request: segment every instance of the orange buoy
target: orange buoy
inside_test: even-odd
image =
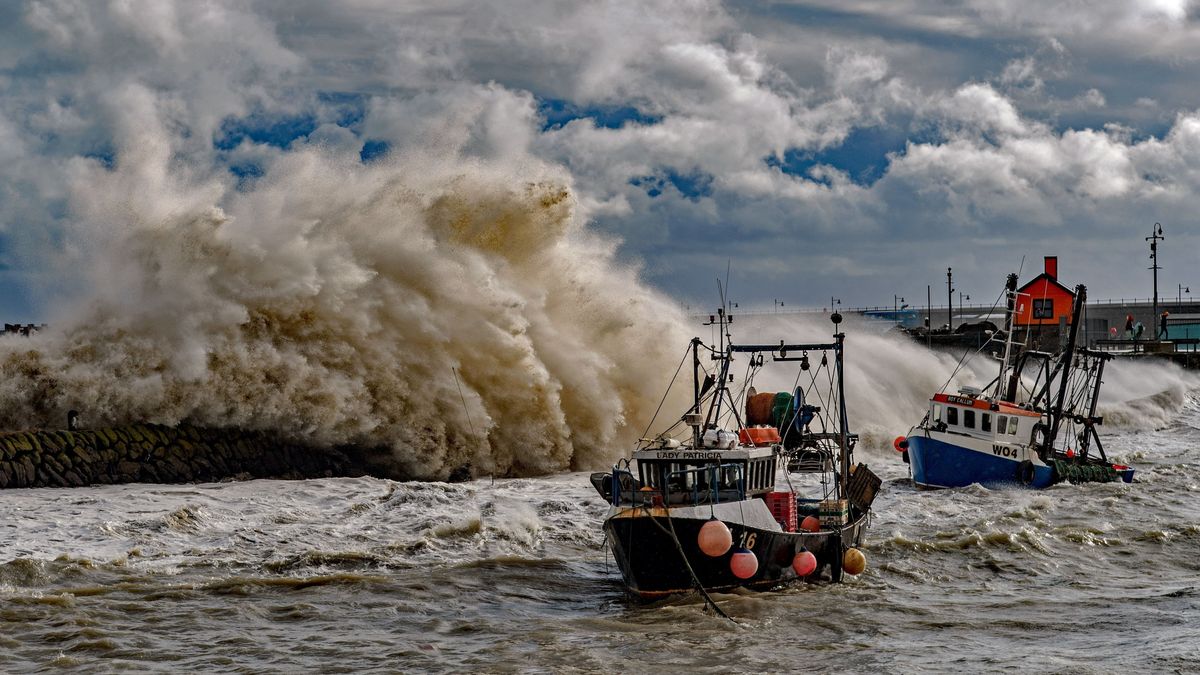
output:
[[[906,452],[908,445],[906,437],[902,436],[897,436],[893,442],[893,446],[896,451],[901,453]]]
[[[820,519],[811,515],[804,518],[801,523],[801,529],[810,532],[818,532],[820,529]]]
[[[845,551],[843,558],[843,571],[854,576],[860,574],[865,570],[866,564],[866,560],[865,555],[858,549],[854,548],[850,548]]]
[[[728,527],[721,521],[714,517],[708,521],[701,527],[697,537],[697,543],[702,552],[711,557],[718,557],[724,555],[730,548],[732,544],[732,536]]]
[[[806,549],[803,549],[795,555],[792,562],[792,566],[797,575],[801,577],[806,577],[812,574],[816,569],[818,564],[815,555]]]
[[[730,568],[735,577],[742,579],[748,579],[754,576],[758,569],[758,562],[757,558],[753,552],[744,548],[740,548],[731,556],[730,563]]]

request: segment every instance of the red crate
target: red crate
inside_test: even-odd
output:
[[[797,532],[797,506],[794,493],[790,492],[772,492],[765,495],[765,501],[773,516],[785,532]]]
[[[739,429],[739,440],[743,446],[751,446],[762,447],[780,443],[781,439],[780,435],[777,429],[773,427],[761,426],[763,427],[751,427]]]

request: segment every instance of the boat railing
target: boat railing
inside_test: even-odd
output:
[[[638,505],[644,502],[650,502],[651,498],[642,491],[639,482],[631,471],[614,467],[611,474],[611,480],[605,491],[610,493],[613,506],[619,507],[623,504]]]
[[[680,470],[667,473],[665,486],[666,504],[671,505],[688,504],[690,499],[690,504],[694,506],[719,503],[723,501],[733,501],[744,500],[746,492],[744,469],[744,465],[739,463],[726,463]],[[683,490],[673,490],[671,486],[681,484],[685,486]],[[707,479],[701,487],[702,478]],[[687,487],[689,476],[691,485]]]

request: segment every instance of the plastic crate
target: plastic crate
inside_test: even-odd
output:
[[[796,498],[792,492],[772,492],[765,495],[765,501],[774,518],[785,532],[796,532],[798,523]]]
[[[849,511],[848,500],[829,500],[820,502],[820,520],[822,527],[837,527],[844,526],[849,521]]]

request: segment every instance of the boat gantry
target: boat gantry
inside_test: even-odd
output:
[[[706,325],[718,326],[719,343],[715,347],[693,338],[689,347],[692,364],[692,405],[663,434],[642,440],[630,458],[618,462],[611,471],[592,474],[591,482],[610,505],[603,529],[629,593],[647,599],[698,590],[704,593],[739,588],[764,589],[795,581],[842,580],[844,573],[860,574],[867,564],[860,547],[880,481],[864,464],[855,464],[852,456],[858,436],[851,433],[847,417],[843,374],[845,334],[837,331],[829,343],[734,344],[728,331],[733,318],[723,306]],[[795,372],[789,392],[758,393],[754,381],[767,365]],[[746,367],[737,385],[732,367]],[[777,488],[777,475],[787,484],[787,489]],[[830,316],[837,330],[841,315]]]

